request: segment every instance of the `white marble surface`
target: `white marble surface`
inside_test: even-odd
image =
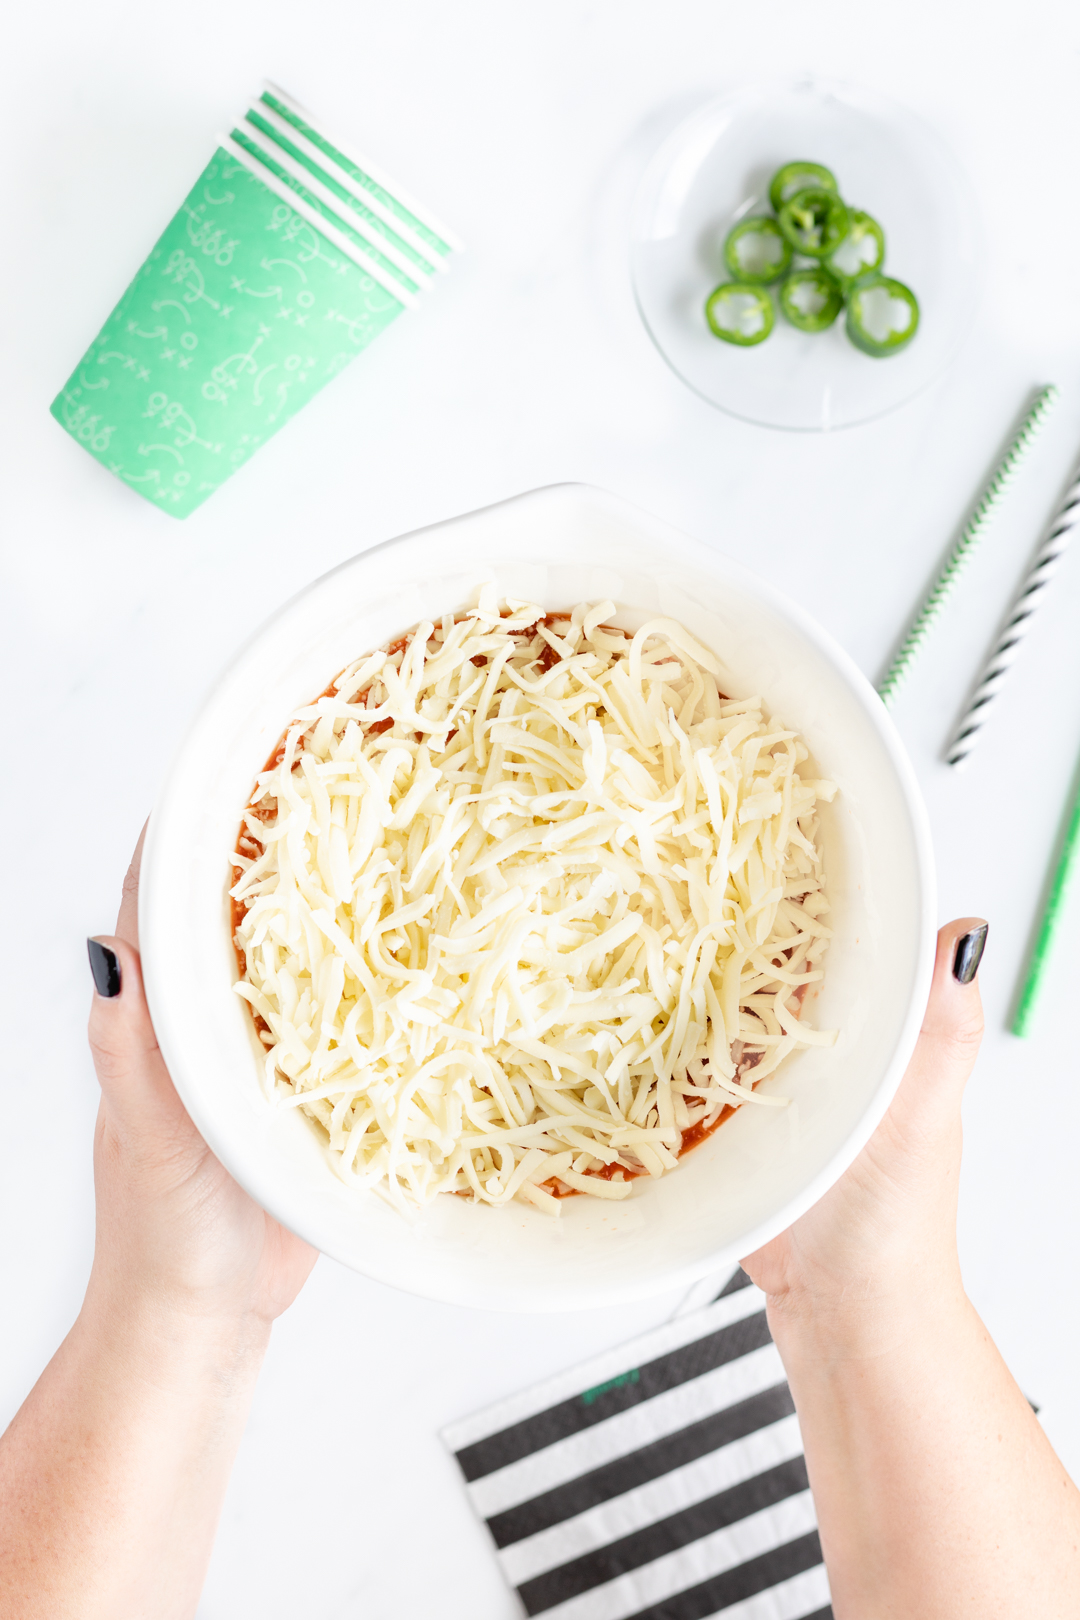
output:
[[[943,7],[935,0],[869,11],[851,0],[738,8],[691,0],[548,0],[544,6],[402,0],[393,5],[192,0],[179,10],[120,0],[60,1],[6,19],[7,250],[0,261],[6,322],[0,437],[6,452],[4,581],[8,894],[3,940],[5,1130],[0,1141],[0,1419],[12,1412],[77,1310],[93,1240],[89,1149],[96,1090],[82,1035],[89,993],[83,936],[110,927],[124,865],[181,729],[234,646],[282,599],[345,556],[396,533],[543,483],[577,478],[612,489],[783,581],[873,674],[877,671],[1033,384],[1053,378],[1066,396],[896,711],[929,803],[941,868],[941,916],[981,911],[992,923],[983,977],[990,1032],[968,1099],[961,1238],[969,1289],[1070,1468],[1080,1474],[1080,1400],[1075,1381],[1080,1204],[1074,993],[1066,950],[1055,963],[1037,1036],[1021,1044],[1005,1032],[1007,1010],[1080,741],[1080,557],[1071,557],[982,747],[963,777],[938,762],[945,731],[1080,442],[1080,306],[1077,302],[1080,16],[1062,0]],[[628,206],[644,160],[677,118],[763,64],[778,73],[811,68],[887,90],[933,120],[970,171],[986,219],[988,289],[974,335],[950,374],[921,399],[881,422],[828,438],[779,435],[726,420],[687,392],[658,360],[636,318],[625,269]],[[46,407],[208,154],[212,137],[264,73],[284,83],[441,213],[469,243],[453,274],[184,526],[123,489],[57,429]],[[438,1425],[665,1317],[675,1298],[601,1315],[531,1320],[456,1312],[388,1291],[324,1262],[276,1334],[226,1507],[200,1620],[341,1620],[354,1615],[501,1619],[517,1613],[435,1437]]]

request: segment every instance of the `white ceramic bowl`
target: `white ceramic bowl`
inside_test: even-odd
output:
[[[746,569],[606,494],[570,484],[544,489],[378,546],[318,580],[282,609],[241,652],[200,713],[177,756],[150,824],[140,887],[140,925],[147,990],[160,1044],[179,1093],[212,1150],[260,1204],[327,1254],[380,1281],[447,1302],[526,1311],[588,1308],[688,1284],[753,1250],[804,1212],[846,1169],[884,1114],[914,1044],[932,969],[935,906],[929,833],[910,766],[883,706],[851,661],[807,615]],[[807,1009],[815,1024],[841,1030],[835,1048],[812,1048],[791,1056],[773,1086],[794,1099],[786,1111],[743,1108],[666,1178],[642,1184],[622,1203],[568,1199],[558,1220],[516,1203],[498,1210],[447,1197],[409,1223],[374,1194],[356,1194],[333,1174],[313,1126],[296,1110],[276,1110],[259,1087],[256,1042],[245,1005],[231,988],[237,975],[228,917],[229,860],[244,803],[291,710],[322,690],[346,663],[427,618],[461,608],[481,581],[550,609],[611,597],[627,628],[658,612],[675,617],[715,651],[726,667],[725,690],[761,694],[772,712],[800,732],[812,751],[811,769],[836,781],[840,793],[821,817],[834,931],[823,988]]]

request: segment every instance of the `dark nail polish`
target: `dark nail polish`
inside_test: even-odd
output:
[[[983,924],[958,939],[954,956],[953,971],[954,978],[962,984],[970,984],[977,972],[984,950],[988,933],[988,924]]]
[[[121,992],[121,973],[118,959],[114,952],[91,937],[87,942],[90,965],[96,990],[102,998],[113,998]]]

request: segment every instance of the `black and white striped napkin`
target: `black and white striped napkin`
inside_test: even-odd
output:
[[[717,1299],[630,1343],[445,1429],[442,1435],[461,1467],[472,1503],[494,1538],[498,1560],[529,1616],[572,1620],[831,1620],[832,1610],[793,1402],[766,1322],[764,1295],[738,1270]]]

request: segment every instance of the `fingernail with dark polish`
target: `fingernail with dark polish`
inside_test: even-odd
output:
[[[87,943],[90,964],[96,990],[102,998],[113,998],[121,992],[121,973],[118,958],[114,952],[93,938],[88,938]]]
[[[984,923],[979,927],[966,933],[957,942],[953,965],[953,975],[956,980],[965,985],[970,984],[977,972],[984,950],[988,933],[988,924]]]

